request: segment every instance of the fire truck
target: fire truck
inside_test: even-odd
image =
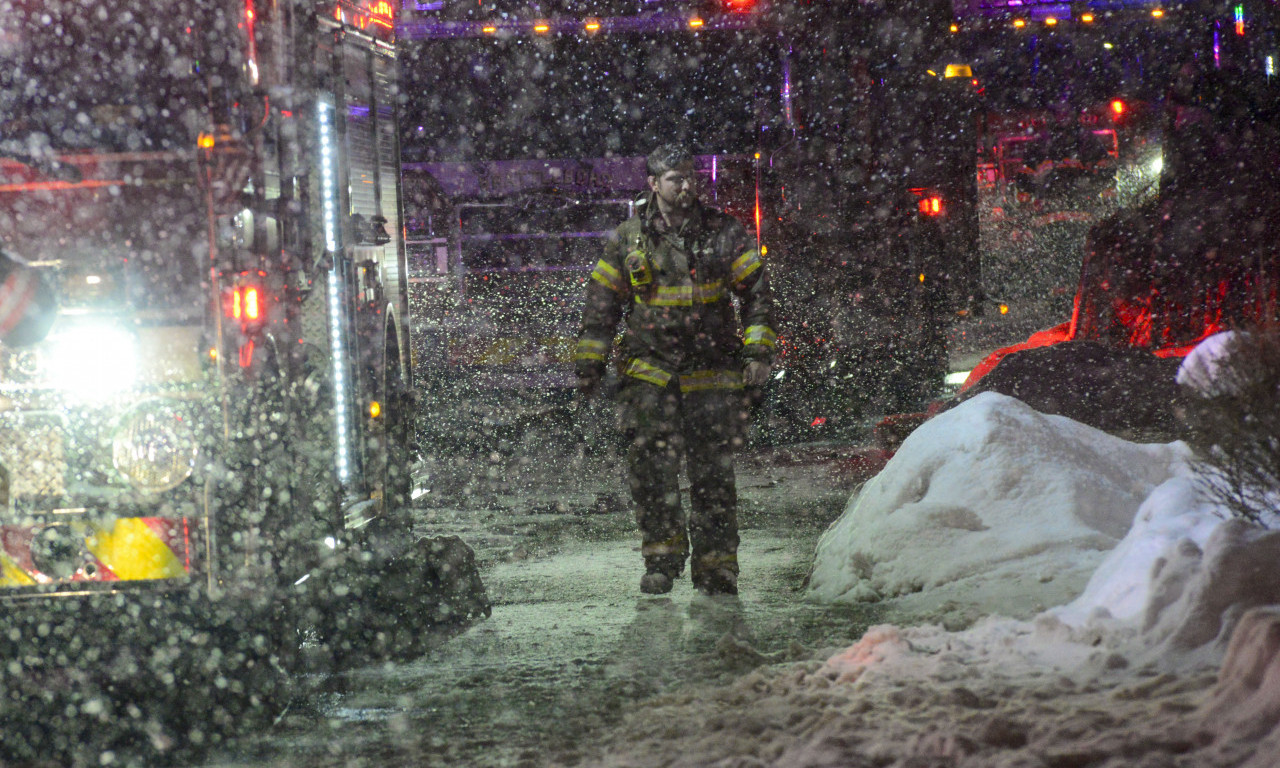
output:
[[[0,659],[0,723],[5,733],[0,761],[40,758],[99,763],[99,752],[147,744],[165,750],[212,743],[228,731],[278,711],[306,646],[345,661],[420,653],[432,630],[462,627],[489,610],[467,548],[455,539],[415,539],[407,516],[409,440],[413,411],[405,251],[401,224],[397,54],[388,3],[214,2],[179,4],[105,0],[89,4],[18,3],[1,18],[0,241],[39,271],[58,301],[48,335],[25,346],[0,347]]]

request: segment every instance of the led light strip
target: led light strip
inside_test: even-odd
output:
[[[338,258],[337,185],[335,166],[335,146],[332,122],[332,106],[322,101],[319,105],[319,126],[321,150],[321,170],[323,193],[323,221],[326,249],[334,257],[328,280],[331,355],[333,364],[336,431],[337,437],[337,471],[340,482],[346,483],[350,476],[350,461],[348,441],[347,384],[344,343],[342,329],[340,262]]]

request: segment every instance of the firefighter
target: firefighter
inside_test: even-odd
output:
[[[56,311],[56,306],[52,290],[37,270],[19,258],[0,248],[0,345],[11,346],[20,346],[34,343],[43,339],[52,324]]]
[[[698,201],[693,156],[681,145],[665,144],[647,156],[648,191],[638,213],[612,232],[588,283],[583,319],[574,357],[580,393],[588,398],[599,388],[618,321],[626,322],[620,350],[619,420],[629,443],[627,454],[630,487],[640,532],[645,569],[640,586],[645,594],[669,593],[690,557],[692,582],[703,594],[737,594],[738,544],[733,449],[740,444],[746,413],[743,387],[760,387],[768,380],[776,338],[772,318],[772,300],[757,242],[736,219]],[[679,471],[684,458],[691,485],[691,509],[687,519],[680,500]]]

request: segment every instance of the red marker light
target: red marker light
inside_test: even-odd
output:
[[[940,196],[928,196],[920,199],[918,205],[920,214],[927,216],[938,216],[942,214],[943,210],[942,200]]]
[[[241,284],[228,290],[226,312],[233,319],[239,322],[245,331],[251,326],[258,327],[266,318],[266,298],[259,286],[250,284]]]
[[[255,321],[261,318],[261,307],[260,303],[259,292],[256,287],[248,287],[244,289],[244,319],[251,321]]]
[[[1111,101],[1110,107],[1114,116],[1118,117],[1124,113],[1126,109],[1125,103],[1121,99],[1116,99]]]

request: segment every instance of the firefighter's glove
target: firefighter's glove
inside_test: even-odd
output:
[[[747,363],[744,368],[743,373],[743,381],[746,386],[751,387],[763,387],[768,381],[771,370],[771,364],[761,361],[755,360]]]
[[[577,388],[579,395],[584,399],[589,399],[596,393],[599,388],[602,376],[598,373],[594,372],[579,372]]]

